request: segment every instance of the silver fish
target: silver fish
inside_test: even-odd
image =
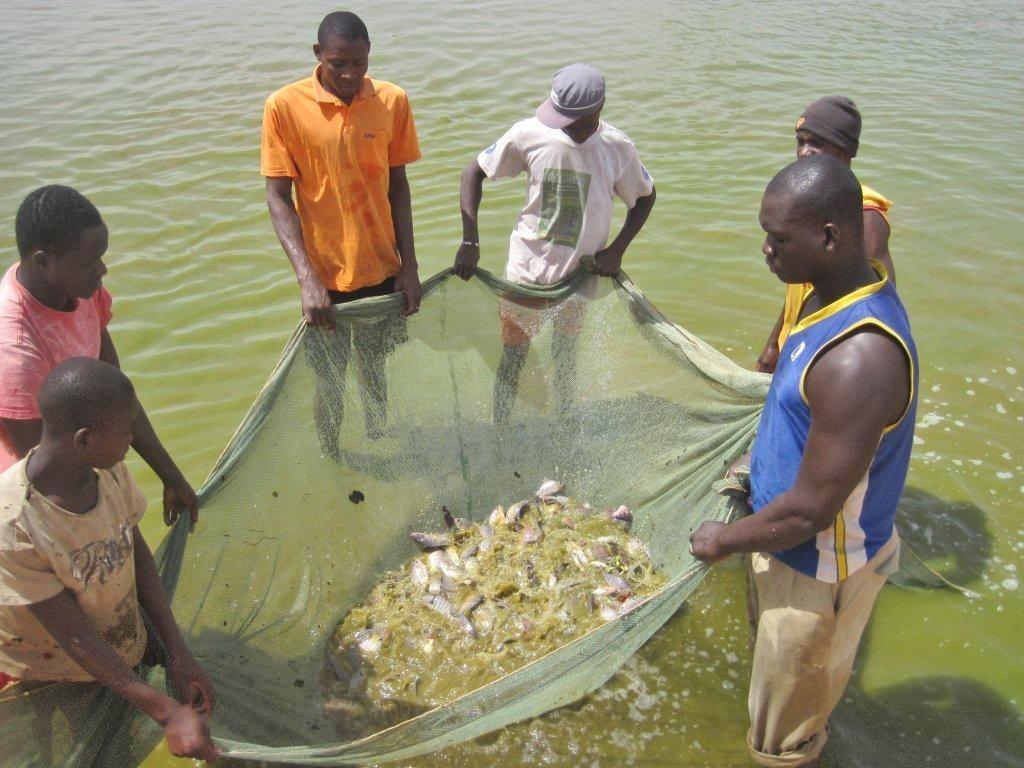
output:
[[[457,578],[462,574],[463,570],[460,562],[453,558],[444,550],[439,549],[430,552],[428,556],[428,565],[433,570],[439,570],[445,575],[452,578]]]
[[[411,577],[414,584],[418,586],[426,586],[430,579],[429,570],[425,564],[421,560],[417,559],[412,562],[411,567]]]
[[[616,521],[630,523],[633,519],[632,513],[626,505],[622,505],[615,510],[609,512],[609,516]]]
[[[505,510],[499,505],[493,509],[490,515],[489,514],[488,523],[495,528],[507,525]]]
[[[382,643],[382,638],[374,630],[364,629],[356,632],[354,636],[359,648],[360,653],[369,656],[376,655],[380,650]]]
[[[532,525],[528,525],[522,529],[522,538],[525,543],[535,543],[541,540],[543,536],[542,532],[539,528]]]
[[[338,659],[335,653],[332,652],[327,654],[329,662],[335,674],[340,680],[344,680],[349,677],[349,673]]]
[[[582,568],[586,567],[589,562],[589,557],[582,547],[574,543],[568,543],[567,549],[574,563]]]
[[[446,507],[442,507],[443,519],[446,526],[450,529],[465,530],[471,527],[471,523],[464,518],[454,516]]]
[[[367,673],[365,669],[361,668],[353,674],[348,683],[348,692],[350,695],[357,696],[365,692],[367,681]]]
[[[476,637],[476,632],[472,624],[467,617],[457,611],[448,600],[442,597],[433,595],[428,595],[423,598],[424,604],[429,608],[451,620],[457,623],[464,632],[471,637]]]
[[[464,600],[459,609],[462,614],[467,615],[471,613],[484,602],[484,597],[478,593],[472,594]]]
[[[464,564],[477,553],[480,547],[480,540],[471,544],[462,551],[459,556],[460,559]]]
[[[452,543],[452,536],[447,533],[434,533],[412,532],[409,536],[424,549],[435,549],[447,547]]]
[[[525,513],[529,507],[529,502],[525,501],[521,501],[509,507],[508,511],[505,514],[505,518],[508,524],[515,524]]]
[[[337,698],[333,696],[324,700],[322,705],[327,716],[346,719],[361,717],[365,714],[365,708],[359,703],[346,699]]]
[[[474,612],[474,620],[479,631],[484,634],[488,633],[493,629],[496,618],[495,611],[486,605],[482,605]]]
[[[627,595],[632,594],[632,589],[627,581],[618,575],[611,573],[604,573],[604,579],[607,585],[613,588],[615,592],[621,595]]]
[[[536,495],[539,498],[545,500],[564,492],[564,485],[560,482],[553,480],[545,480],[537,490]]]

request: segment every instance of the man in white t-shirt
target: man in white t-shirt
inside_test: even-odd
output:
[[[562,68],[553,76],[550,98],[538,108],[534,117],[515,123],[498,141],[479,154],[463,171],[460,196],[463,222],[463,241],[457,253],[453,272],[467,281],[474,273],[480,254],[477,219],[484,178],[514,177],[527,172],[527,198],[510,238],[505,277],[515,283],[539,286],[555,284],[575,272],[583,256],[594,255],[597,274],[611,277],[619,273],[624,252],[645,222],[655,202],[654,184],[629,136],[599,119],[605,98],[605,78],[596,68],[578,63]],[[495,384],[494,418],[500,426],[508,421],[530,342],[543,323],[538,311],[550,302],[521,300],[502,300],[501,314],[504,351]],[[569,386],[575,377],[576,338],[582,326],[583,302],[575,297],[562,303],[554,313],[552,353],[557,365],[555,382]],[[629,210],[619,235],[608,245],[615,197],[621,198]],[[558,393],[562,410],[568,408],[572,389],[563,385]]]

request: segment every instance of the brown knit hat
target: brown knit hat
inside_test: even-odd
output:
[[[807,106],[796,123],[796,130],[806,130],[847,152],[851,157],[855,157],[857,153],[862,122],[860,113],[852,100],[844,96],[828,96],[818,99]]]

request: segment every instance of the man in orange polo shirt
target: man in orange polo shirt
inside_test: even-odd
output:
[[[302,313],[308,324],[332,333],[312,333],[309,350],[318,375],[316,421],[323,448],[338,459],[338,431],[342,417],[343,388],[348,360],[354,348],[359,392],[363,403],[368,437],[381,436],[386,412],[384,357],[405,338],[402,318],[372,327],[335,327],[332,304],[400,292],[406,296],[405,317],[418,311],[421,291],[415,254],[410,191],[404,165],[421,158],[410,106],[405,92],[394,84],[366,77],[370,43],[365,25],[354,13],[334,12],[323,18],[313,52],[319,63],[311,76],[272,93],[265,103],[261,148],[261,174],[266,177],[267,202],[273,227],[293,267],[300,288]]]

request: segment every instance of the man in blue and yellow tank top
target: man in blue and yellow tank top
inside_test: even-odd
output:
[[[757,626],[749,700],[751,726],[747,743],[756,762],[770,766],[814,766],[827,737],[827,720],[848,681],[859,640],[887,574],[897,567],[899,543],[892,523],[906,477],[912,445],[917,393],[917,355],[906,313],[882,265],[865,257],[861,186],[847,165],[833,157],[818,155],[793,162],[772,180],[763,197],[760,220],[767,235],[762,249],[769,267],[785,284],[810,283],[814,288],[782,349],[751,454],[751,515],[731,524],[704,522],[691,538],[694,556],[715,562],[733,553],[751,552],[752,599]]]
[[[859,110],[851,99],[845,96],[826,96],[809,104],[797,120],[795,131],[797,159],[819,154],[826,154],[836,157],[849,166],[858,152],[862,121]],[[888,246],[890,232],[889,213],[892,202],[868,186],[861,184],[866,258],[879,260],[888,272],[890,281],[895,282],[894,267]],[[809,283],[787,284],[783,308],[757,361],[756,371],[774,373],[780,350],[796,322],[802,306],[813,288]]]

